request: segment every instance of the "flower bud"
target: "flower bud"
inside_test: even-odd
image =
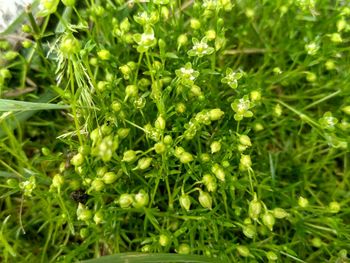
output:
[[[206,153],[202,153],[200,157],[201,161],[204,162],[209,162],[211,159],[210,155]]]
[[[200,29],[201,25],[200,21],[198,19],[192,18],[190,21],[190,26],[191,28],[196,30]]]
[[[238,245],[237,247],[237,251],[239,255],[243,257],[247,257],[250,256],[250,252],[248,248],[248,247],[242,245]]]
[[[133,196],[129,194],[125,193],[120,196],[119,201],[118,201],[121,208],[128,208],[132,205],[133,201]]]
[[[210,174],[205,174],[203,177],[202,181],[203,183],[206,187],[209,192],[215,192],[217,188],[217,185],[215,177]]]
[[[240,135],[239,137],[239,141],[242,145],[250,147],[251,145],[252,147],[252,144],[250,138],[246,135]]]
[[[114,101],[111,106],[112,110],[115,112],[119,112],[122,108],[122,106],[120,102],[116,101]]]
[[[189,245],[185,243],[181,243],[177,249],[176,252],[179,254],[190,254],[191,250],[190,246]]]
[[[311,72],[307,72],[306,75],[306,80],[309,82],[315,82],[317,79],[317,77],[315,73]]]
[[[143,190],[140,190],[139,193],[138,193],[134,196],[134,200],[133,205],[135,208],[142,208],[148,205],[149,201],[149,197],[148,193]]]
[[[261,92],[257,90],[253,90],[255,91],[251,91],[250,94],[251,101],[260,101],[261,99]]]
[[[71,164],[75,166],[79,166],[83,164],[84,160],[84,156],[80,153],[76,153],[78,154],[74,155],[70,161]]]
[[[215,109],[213,109],[209,111],[209,117],[211,121],[215,121],[221,119],[224,114],[224,113],[221,109],[217,108]]]
[[[307,207],[309,203],[308,199],[304,198],[305,197],[300,196],[298,200],[298,205],[303,208]]]
[[[249,169],[249,167],[250,169],[252,164],[251,159],[249,155],[246,155],[242,154],[240,159],[240,163],[239,166],[240,170],[244,171]]]
[[[262,218],[263,224],[267,227],[268,227],[271,232],[273,229],[273,227],[275,223],[275,219],[272,213],[267,212],[267,213],[264,214]]]
[[[115,182],[118,178],[118,175],[116,173],[112,172],[108,172],[104,174],[102,178],[103,182],[106,184],[111,184]]]
[[[205,32],[206,38],[210,41],[215,39],[216,38],[216,34],[215,30],[209,30]]]
[[[77,216],[78,220],[85,221],[87,221],[92,218],[92,214],[91,210],[87,209],[82,203],[79,203],[77,210]]]
[[[152,158],[150,157],[145,157],[141,158],[138,162],[137,168],[139,169],[144,170],[150,167],[152,160]]]
[[[111,55],[110,56],[110,52],[108,50],[104,49],[101,50],[97,52],[99,53],[97,53],[98,57],[102,60],[109,60]]]
[[[148,245],[144,245],[141,249],[141,252],[146,253],[150,252],[151,250],[151,246],[147,244]]]
[[[261,203],[257,198],[256,194],[254,194],[254,198],[253,199],[249,204],[249,216],[254,220],[258,220],[259,216],[261,212],[262,207]]]
[[[124,162],[128,162],[129,163],[135,161],[137,157],[136,154],[137,153],[133,150],[129,150],[125,152],[124,152],[122,161]]]
[[[211,152],[212,154],[220,151],[221,149],[221,143],[219,141],[216,141],[212,142],[210,146],[211,150]]]
[[[212,198],[209,193],[205,192],[201,190],[200,189],[198,200],[202,207],[206,208],[211,210],[212,208]]]
[[[217,178],[221,181],[224,182],[225,180],[225,174],[224,169],[218,164],[216,163],[212,166],[211,170],[212,172],[216,177]]]
[[[332,213],[338,213],[340,211],[341,207],[339,203],[335,201],[331,202],[329,204],[329,212]]]
[[[105,185],[102,179],[98,178],[97,178],[93,180],[91,184],[91,189],[92,189],[98,192],[102,191],[104,189]]]
[[[289,215],[284,209],[280,208],[275,208],[273,211],[273,216],[278,219],[282,219],[289,216]]]
[[[10,178],[6,180],[6,183],[9,187],[14,188],[18,186],[18,181],[16,179]]]
[[[250,224],[249,224],[243,227],[243,233],[246,237],[250,238],[254,238],[256,235],[256,229],[254,225]]]
[[[136,97],[138,94],[138,87],[135,85],[128,85],[125,90],[126,96],[129,97]]]
[[[317,248],[323,247],[322,246],[323,244],[321,239],[318,237],[314,237],[311,241],[312,246],[316,247]]]
[[[63,186],[64,180],[64,179],[62,175],[58,174],[55,174],[57,175],[53,175],[55,176],[53,177],[51,186],[55,188],[59,188],[57,189],[61,188],[62,184]]]
[[[178,48],[182,46],[185,46],[188,42],[188,38],[186,34],[182,34],[178,36],[177,40]]]
[[[165,152],[166,151],[166,147],[165,143],[161,142],[159,142],[154,145],[154,149],[157,154],[161,154]]]
[[[255,128],[253,129],[257,132],[264,130],[264,126],[260,123],[256,123],[253,128]]]
[[[281,108],[280,104],[276,104],[276,107],[275,105],[273,112],[274,110],[273,114],[274,112],[274,116],[279,117],[282,115],[282,106]]]
[[[79,232],[80,237],[84,239],[88,237],[89,236],[89,232],[88,228],[81,228]]]
[[[103,213],[100,209],[100,211],[96,212],[93,218],[94,221],[97,225],[103,222],[104,218],[103,217]]]
[[[155,128],[159,129],[160,130],[164,130],[166,126],[166,122],[164,118],[161,116],[160,116],[156,119],[155,124]]]
[[[268,251],[266,254],[266,256],[270,263],[272,261],[276,261],[278,260],[278,256],[272,251]]]
[[[80,42],[71,34],[67,34],[62,38],[60,46],[60,50],[65,57],[69,57],[72,55],[76,54],[80,51],[81,47]]]
[[[185,104],[181,103],[178,103],[176,106],[176,112],[180,114],[184,113],[186,111],[186,107]]]
[[[335,43],[339,43],[343,42],[343,41],[342,37],[340,33],[332,33],[330,36],[330,40]]]
[[[130,129],[128,128],[121,128],[119,129],[118,129],[117,133],[120,139],[124,139],[129,135],[130,131]]]
[[[161,234],[159,237],[159,244],[164,247],[168,246],[170,243],[170,238],[168,234]]]
[[[343,107],[342,110],[345,114],[350,115],[350,105]]]
[[[181,207],[187,211],[191,210],[190,209],[191,204],[191,200],[189,196],[186,194],[182,194],[184,195],[180,196],[179,200]]]
[[[173,142],[173,140],[171,136],[169,135],[165,135],[167,136],[164,136],[163,142],[167,145],[171,145]]]
[[[128,32],[130,29],[130,23],[127,17],[123,19],[119,26],[120,30],[122,30],[124,32]]]
[[[192,155],[193,154],[191,154],[187,152],[183,152],[180,156],[180,158],[179,158],[181,163],[186,164],[193,161],[194,159]]]

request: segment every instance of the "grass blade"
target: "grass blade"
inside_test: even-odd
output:
[[[69,105],[62,105],[47,103],[40,103],[32,102],[20,101],[12,100],[0,99],[0,112],[3,111],[3,112],[12,111],[26,111],[41,110],[62,109],[66,109],[70,107]]]

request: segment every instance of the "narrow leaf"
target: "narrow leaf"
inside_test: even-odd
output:
[[[0,99],[0,112],[3,111],[3,112],[12,111],[24,111],[41,110],[62,109],[66,109],[70,107],[69,105],[62,105],[47,103],[41,103],[29,102],[12,100]]]

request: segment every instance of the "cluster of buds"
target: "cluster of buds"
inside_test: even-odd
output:
[[[149,196],[147,192],[143,190],[140,190],[138,193],[134,194],[125,193],[121,195],[120,196],[118,200],[116,201],[119,205],[121,208],[126,209],[131,207],[132,206],[139,209],[147,206],[149,202]]]

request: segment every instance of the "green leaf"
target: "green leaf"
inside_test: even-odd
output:
[[[0,99],[0,112],[17,111],[26,111],[41,110],[62,109],[66,109],[71,107],[68,105],[62,105],[47,103],[41,103],[29,102],[12,100]]]
[[[222,261],[217,258],[211,258],[203,256],[195,255],[187,255],[159,253],[150,254],[140,253],[120,253],[122,254],[117,254],[84,261],[81,262],[83,263],[127,263],[158,263],[156,262],[163,263],[169,262],[174,263],[182,262],[191,263],[222,263],[225,261]]]

